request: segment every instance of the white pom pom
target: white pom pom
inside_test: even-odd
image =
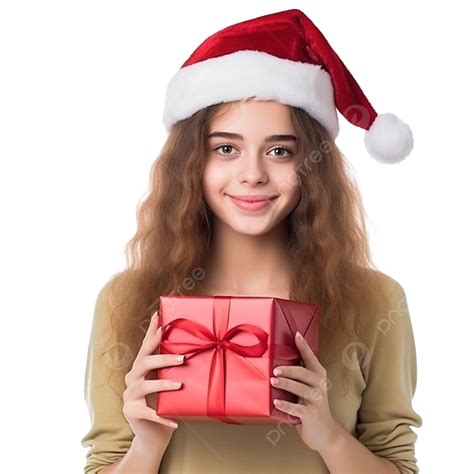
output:
[[[413,148],[414,143],[412,131],[408,125],[392,113],[386,113],[378,115],[368,131],[366,131],[364,138],[365,146],[370,155],[379,162],[385,164],[392,164],[400,162],[408,156]]]

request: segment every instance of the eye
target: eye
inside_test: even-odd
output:
[[[215,151],[216,151],[222,148],[235,148],[232,145],[228,144],[224,144],[222,145],[221,145],[213,149]],[[229,153],[228,153],[220,153],[218,154],[229,155]]]
[[[285,147],[276,147],[272,149],[269,153],[270,153],[276,150],[282,150],[287,152],[287,155],[278,154],[272,156],[275,156],[279,158],[285,158],[289,156],[293,155],[293,152],[289,149]],[[232,145],[228,144],[224,144],[218,146],[213,149],[213,151],[216,151],[222,148],[223,149],[225,148],[230,149],[234,149],[236,148]],[[218,154],[225,155],[231,155],[231,153],[227,153],[223,152],[225,153],[220,153]]]
[[[287,148],[285,147],[277,147],[273,149],[269,152],[272,152],[276,150],[282,150],[286,151],[289,155],[272,155],[275,156],[285,158],[285,157],[293,155],[293,152]]]

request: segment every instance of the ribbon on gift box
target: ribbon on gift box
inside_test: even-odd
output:
[[[183,318],[178,318],[163,326],[163,330],[160,345],[166,353],[173,353],[186,354],[192,356],[207,350],[213,350],[208,386],[207,415],[227,423],[242,424],[225,416],[225,380],[225,353],[227,349],[242,357],[260,357],[268,350],[268,333],[255,325],[247,324],[241,324],[228,330],[231,297],[223,296],[215,296],[213,307],[213,332],[209,331],[206,327],[195,321]],[[173,342],[169,340],[169,333],[176,328],[182,329],[203,341],[198,343],[180,342]],[[233,337],[242,332],[256,336],[259,342],[251,346],[244,346],[231,341]],[[288,360],[299,359],[299,354],[292,347],[282,346],[280,350],[282,356]]]

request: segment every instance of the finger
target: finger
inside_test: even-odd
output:
[[[282,377],[277,378],[273,377],[270,380],[273,386],[304,398],[306,397],[310,389],[306,384],[295,381],[294,380]]]
[[[136,398],[140,398],[152,393],[164,391],[174,390],[178,390],[182,387],[182,383],[176,386],[172,385],[175,380],[155,379],[153,380],[145,380],[143,383],[137,384],[131,389],[130,396]]]
[[[183,365],[185,358],[183,354],[179,355],[175,354],[153,354],[147,356],[143,358],[142,364],[145,371],[151,370],[164,367]]]
[[[149,407],[145,407],[140,410],[140,414],[139,415],[141,419],[145,419],[150,421],[157,422],[161,423],[168,426],[172,428],[177,428],[178,424],[172,420],[160,416],[156,414],[156,410],[153,409]]]
[[[322,365],[312,349],[309,344],[303,336],[297,331],[295,337],[296,345],[302,357],[305,367],[312,371],[316,373],[326,371]]]
[[[274,399],[274,404],[277,409],[288,414],[297,418],[302,419],[306,412],[306,408],[304,405],[292,403],[285,400]]]
[[[315,378],[316,374],[309,369],[305,367],[301,366],[279,366],[274,369],[273,375],[280,377],[284,377],[301,382],[306,385],[311,386],[315,384]],[[276,373],[277,369],[281,370],[281,373]]]
[[[142,398],[151,393],[162,392],[169,390],[178,390],[182,387],[182,383],[177,380],[157,379],[150,379],[134,385],[128,389],[128,396],[133,399]],[[174,386],[172,382],[179,382],[179,385]]]
[[[183,364],[185,359],[179,360],[179,356],[175,354],[153,354],[151,355],[147,355],[141,358],[135,368],[136,377],[142,378],[141,377],[145,378],[150,371],[155,371],[160,368],[164,367],[173,366],[178,366]],[[156,380],[159,378],[157,373],[154,377],[152,378]]]
[[[156,338],[161,332],[161,326],[158,330],[158,315],[156,311],[153,314],[148,328],[137,356],[138,358],[138,355],[142,356],[152,354],[156,347],[157,342]]]

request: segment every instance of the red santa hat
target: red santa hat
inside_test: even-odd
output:
[[[369,154],[379,162],[389,164],[399,162],[409,155],[413,147],[413,136],[409,126],[392,113],[377,114],[353,77],[321,32],[305,14],[296,8],[259,17],[229,26],[211,35],[194,51],[168,83],[165,98],[163,121],[167,131],[178,121],[189,117],[197,111],[210,105],[253,97],[259,100],[273,100],[303,109],[329,132],[334,140],[339,132],[337,110],[351,123],[365,130],[364,143]]]

